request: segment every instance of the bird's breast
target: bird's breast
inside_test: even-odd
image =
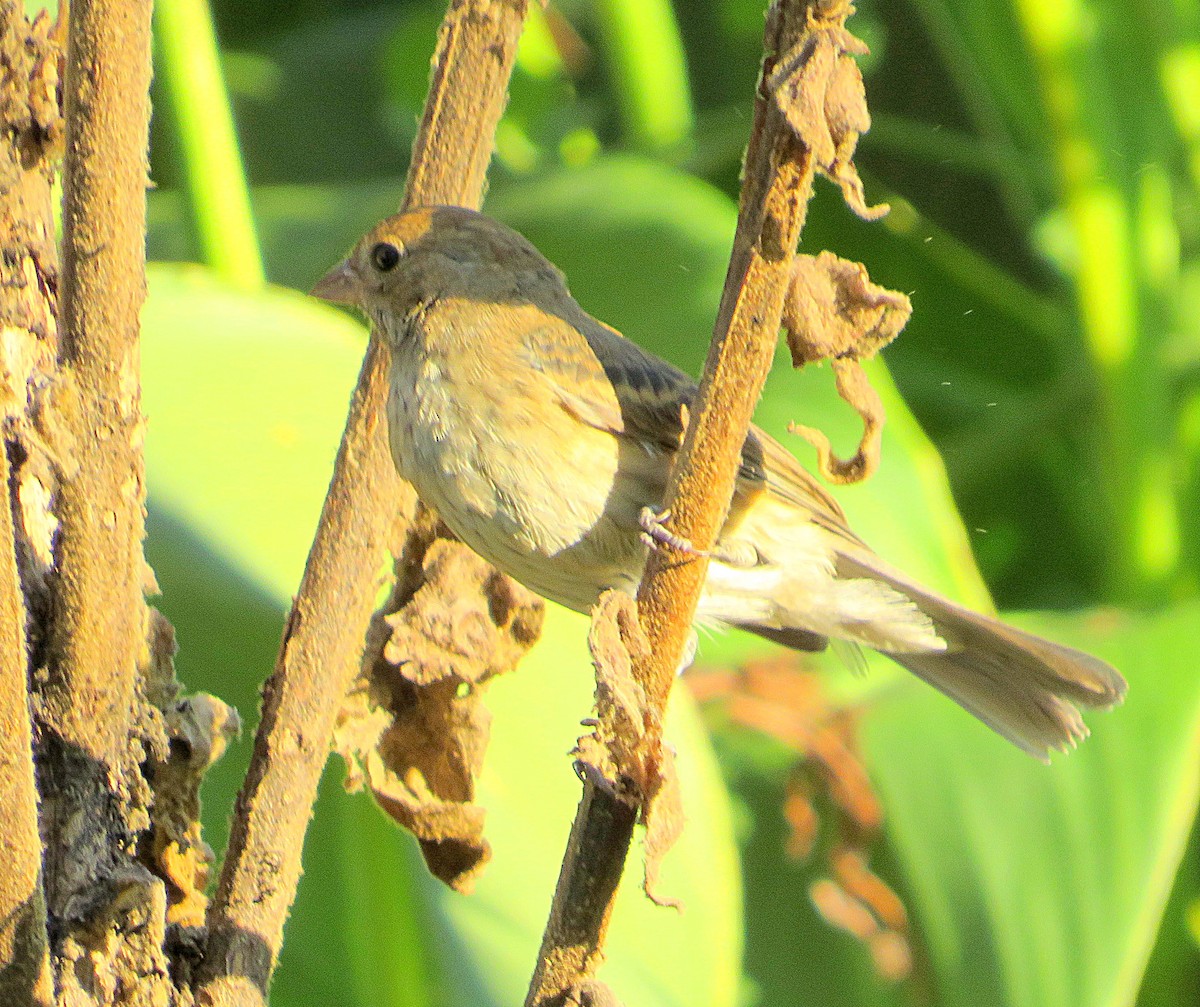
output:
[[[627,519],[638,512],[634,502],[619,507],[621,520],[614,519],[614,490],[621,465],[618,438],[583,424],[565,410],[539,373],[527,368],[507,368],[493,361],[491,367],[468,368],[425,353],[406,353],[400,347],[394,352],[387,410],[391,450],[399,472],[465,543],[538,593],[577,609],[586,610],[603,588],[636,581],[644,558],[635,523]]]

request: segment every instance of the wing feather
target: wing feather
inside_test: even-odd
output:
[[[674,455],[682,441],[685,411],[694,401],[698,385],[690,376],[580,311],[579,318],[558,319],[526,335],[524,346],[527,362],[551,378],[563,408],[586,424],[636,442],[656,454],[663,487]],[[760,494],[769,493],[806,512],[814,522],[843,540],[862,545],[849,529],[840,506],[780,443],[758,428],[752,427],[745,442],[726,533],[731,533]],[[579,346],[578,333],[586,339],[587,349]]]

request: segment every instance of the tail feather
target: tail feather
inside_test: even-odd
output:
[[[1125,680],[1111,665],[1084,652],[1056,644],[957,605],[914,584],[888,568],[839,557],[838,575],[880,579],[907,595],[928,616],[949,647],[944,651],[924,653],[884,653],[942,692],[1007,739],[1031,755],[1046,761],[1050,750],[1066,750],[1087,736],[1088,730],[1074,704],[1103,709],[1121,702],[1126,690]]]
[[[1022,682],[1012,663],[996,655],[962,651],[927,655],[901,654],[891,656],[910,671],[941,691],[998,733],[1029,754],[1046,762],[1051,750],[1066,751],[1089,734],[1077,708],[1050,689]]]

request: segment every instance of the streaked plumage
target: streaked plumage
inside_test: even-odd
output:
[[[585,613],[606,588],[635,592],[647,555],[638,519],[643,507],[658,510],[696,386],[691,378],[586,314],[572,298],[559,272],[519,234],[479,213],[443,207],[412,211],[383,221],[313,290],[316,295],[361,307],[392,351],[389,434],[397,469],[463,540],[494,564],[545,597]],[[1106,708],[1122,699],[1126,683],[1112,667],[1089,655],[1045,641],[953,604],[889,567],[851,531],[837,502],[779,443],[754,427],[746,440],[732,508],[721,534],[720,549],[737,562],[711,561],[697,620],[742,626],[791,646],[813,650],[832,637],[871,647],[894,658],[1026,751],[1044,759],[1049,749],[1068,747],[1088,732],[1073,704]]]

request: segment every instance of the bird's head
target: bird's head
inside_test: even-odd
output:
[[[358,307],[374,321],[404,316],[417,307],[442,298],[454,297],[490,303],[531,299],[544,289],[565,290],[560,273],[520,234],[484,214],[458,207],[440,206],[414,209],[385,219],[365,234],[346,258],[317,282],[311,294],[327,301]]]

